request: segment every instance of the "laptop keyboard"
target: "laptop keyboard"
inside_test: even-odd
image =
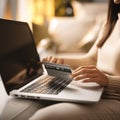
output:
[[[50,94],[57,94],[61,92],[72,80],[73,79],[68,78],[64,78],[51,76],[46,76],[44,79],[40,79],[40,80],[32,84],[26,88],[21,91],[24,92],[35,93]]]

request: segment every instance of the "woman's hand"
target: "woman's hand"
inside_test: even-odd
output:
[[[102,86],[107,86],[108,82],[108,78],[106,77],[104,73],[99,70],[94,66],[82,66],[84,67],[79,67],[75,70],[73,71],[72,75],[74,79],[74,80],[78,81],[76,80],[83,80],[84,83],[91,82],[95,82]]]
[[[64,64],[64,60],[63,59],[50,56],[51,57],[43,58],[42,62],[49,62],[53,63]]]

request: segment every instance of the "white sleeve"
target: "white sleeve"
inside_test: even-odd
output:
[[[117,76],[107,75],[108,79],[108,88],[114,88],[112,87],[116,88],[119,88],[120,90],[120,76]]]
[[[108,78],[108,85],[109,86],[105,87],[104,92],[104,97],[106,98],[120,100],[120,76],[118,76],[106,75]]]

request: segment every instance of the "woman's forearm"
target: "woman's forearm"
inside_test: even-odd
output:
[[[93,57],[88,54],[84,55],[79,56],[81,57],[71,58],[64,58],[64,63],[69,65],[74,69],[80,66],[92,65],[96,65],[96,61]]]
[[[75,59],[75,57],[68,58],[70,59],[64,58],[64,63],[70,65],[72,65],[70,66],[74,69],[80,66],[92,65],[96,65],[97,61],[98,47],[96,46],[96,42],[89,51],[88,53],[78,56],[77,55]]]

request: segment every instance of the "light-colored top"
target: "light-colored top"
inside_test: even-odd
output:
[[[105,89],[104,95],[106,99],[107,98],[108,98],[120,100],[120,12],[118,15],[119,17],[111,34],[105,42],[102,47],[98,48],[98,46],[97,46],[100,41],[102,36],[103,36],[106,31],[104,30],[104,26],[103,24],[103,29],[101,29],[100,33],[97,40],[96,41],[93,46],[88,53],[82,56],[75,58],[64,58],[65,65],[66,64],[67,64],[71,65],[73,69],[80,66],[92,65],[96,65],[98,69],[99,69],[105,73],[108,78],[108,85]]]
[[[97,66],[100,69],[104,72],[105,72],[109,80],[108,86],[105,90],[105,97],[116,99],[119,99],[120,101],[120,14],[118,14],[119,19],[117,21],[113,30],[111,34],[105,42],[102,47],[98,49]],[[104,32],[103,33],[104,35]]]

